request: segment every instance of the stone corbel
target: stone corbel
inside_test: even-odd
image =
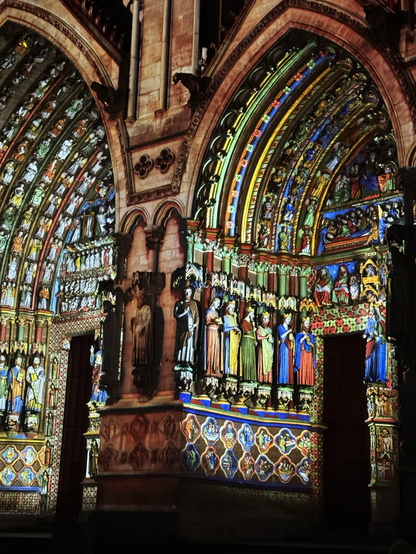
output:
[[[126,278],[126,260],[131,248],[133,237],[130,233],[115,233],[115,243],[117,250],[117,280],[120,281]]]
[[[151,271],[157,274],[158,270],[159,254],[160,248],[164,238],[166,229],[162,226],[152,225],[147,225],[144,229],[146,236],[146,246],[149,251],[149,256],[151,263]]]

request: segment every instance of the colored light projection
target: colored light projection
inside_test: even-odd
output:
[[[383,228],[400,219],[389,215],[387,221],[385,211],[389,211],[389,203],[398,202],[395,179],[397,164],[395,142],[387,112],[371,79],[359,65],[345,52],[331,44],[311,39],[307,32],[285,36],[285,49],[279,50],[279,45],[273,51],[274,59],[270,62],[271,52],[241,85],[231,101],[214,133],[202,167],[196,199],[196,217],[203,212],[209,228],[218,225],[216,206],[222,191],[226,190],[228,197],[223,224],[225,236],[238,236],[242,242],[249,243],[266,252],[285,252],[307,256],[341,249],[350,249],[367,243],[380,244],[386,235]],[[340,227],[340,221],[347,212],[348,206],[351,216],[360,219],[361,228],[355,229],[353,222],[348,232]],[[369,222],[362,220],[359,208],[366,211]],[[323,230],[330,223],[329,234],[322,240]],[[261,91],[269,101],[266,109],[262,108],[265,103]],[[231,164],[238,154],[239,160],[236,167]],[[330,212],[330,217],[322,216],[324,210]],[[341,205],[345,211],[336,212]]]
[[[293,302],[291,315],[280,315],[275,307],[270,306],[267,321],[277,346],[272,353],[272,370],[270,383],[263,383],[258,372],[254,381],[247,383],[241,359],[245,352],[240,346],[234,374],[220,373],[215,376],[209,373],[211,352],[207,351],[202,362],[204,373],[201,384],[204,394],[189,395],[186,406],[190,411],[182,425],[182,432],[186,440],[181,452],[181,464],[186,475],[254,483],[260,486],[315,486],[310,474],[320,470],[311,460],[310,448],[318,448],[314,424],[322,423],[323,414],[324,346],[323,337],[340,333],[361,333],[366,346],[362,365],[363,379],[367,384],[369,419],[376,435],[388,432],[389,453],[384,455],[382,437],[374,445],[373,483],[392,483],[397,464],[397,392],[392,387],[396,381],[395,366],[386,336],[385,317],[385,266],[383,258],[350,259],[340,263],[314,267],[306,277],[309,297]],[[225,301],[213,303],[218,335],[228,333],[229,323],[221,327],[220,321],[227,316],[229,303],[225,299],[232,292],[237,315],[239,302],[244,302],[254,308],[256,328],[260,329],[266,294],[254,295],[249,285],[240,297],[232,279],[228,280],[218,275],[211,290]],[[262,361],[262,348],[258,343],[252,363],[256,368]],[[226,341],[219,336],[220,359],[226,359]],[[235,326],[242,326],[241,319],[235,315]],[[286,351],[279,352],[287,339]],[[312,459],[319,459],[320,453]]]
[[[53,352],[49,351],[52,318],[64,325],[66,321],[76,320],[78,330],[88,331],[98,326],[102,299],[100,283],[115,276],[113,235],[115,219],[113,174],[104,126],[94,100],[85,83],[70,61],[53,45],[33,31],[8,21],[0,31],[0,310],[2,320],[0,339],[0,487],[14,493],[17,506],[36,512],[54,509],[54,503],[47,499],[52,489],[56,500],[60,445],[65,395],[66,371],[60,362],[67,363],[67,353],[62,354],[61,345],[55,344]],[[104,401],[95,382],[92,399]],[[10,507],[5,500],[0,508],[8,512]],[[29,502],[28,492],[36,493]],[[95,369],[101,364],[94,362]]]
[[[109,236],[114,226],[114,207],[111,163],[103,125],[93,99],[85,84],[66,58],[44,39],[20,27],[8,23],[0,38],[0,51],[2,55],[0,133],[1,152],[0,169],[1,210],[0,229],[0,251],[3,255],[0,267],[2,283],[0,299],[0,306],[8,309],[53,311],[56,307],[55,285],[66,242],[70,239],[69,250],[89,250],[74,259],[74,266],[65,267],[65,272],[98,269],[106,260],[108,268],[111,264],[109,250],[113,247]],[[84,304],[70,307],[75,310],[93,306],[84,300]]]
[[[245,151],[239,161],[238,167],[230,193],[230,197],[228,203],[228,215],[226,219],[226,227],[230,236],[234,236],[235,232],[235,218],[236,208],[238,204],[240,189],[248,163],[256,148],[262,135],[266,130],[269,125],[273,125],[275,116],[285,109],[286,103],[291,99],[290,94],[298,88],[304,79],[306,79],[313,71],[315,67],[322,63],[328,54],[327,52],[321,51],[317,57],[309,60],[306,64],[302,66],[277,95],[269,106],[267,110],[262,116],[245,147]]]
[[[183,363],[177,349],[174,368],[177,395],[189,412],[181,427],[185,440],[181,453],[181,466],[186,476],[254,484],[259,487],[306,488],[321,496],[322,443],[316,428],[323,424],[324,382],[325,337],[335,334],[358,333],[365,348],[361,369],[369,407],[371,485],[392,485],[397,467],[398,422],[396,408],[398,374],[386,326],[386,303],[389,275],[387,235],[389,227],[403,222],[403,199],[396,182],[398,167],[395,138],[385,105],[369,74],[348,53],[333,44],[302,31],[290,31],[260,61],[255,69],[237,86],[212,135],[201,166],[194,203],[194,220],[188,224],[189,258],[173,287],[191,283],[190,298],[198,307],[198,331],[194,331],[194,351],[201,354]]]
[[[276,488],[306,489],[311,486],[312,476],[312,464],[309,457],[312,450],[316,450],[317,440],[316,432],[297,426],[280,427],[273,424],[264,425],[233,418],[226,419],[218,416],[205,416],[195,413],[188,413],[182,424],[182,433],[186,441],[181,453],[181,465],[186,475],[196,477],[208,477],[220,480],[232,480]]]
[[[25,490],[29,489],[32,492],[40,492],[42,481],[41,469],[43,468],[45,461],[45,452],[43,447],[36,446],[20,443],[13,445],[3,445],[0,455],[0,490],[6,491],[9,490]]]

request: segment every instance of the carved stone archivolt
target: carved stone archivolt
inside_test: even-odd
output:
[[[284,0],[275,7],[251,30],[230,55],[219,71],[215,75],[204,97],[193,117],[178,153],[174,174],[168,194],[179,192],[183,174],[186,166],[193,139],[212,99],[231,69],[244,53],[260,35],[286,11],[291,8],[307,10],[324,15],[351,27],[357,32],[373,41],[374,45],[382,54],[398,81],[406,99],[412,107],[411,114],[414,125],[416,121],[416,111],[414,107],[416,103],[414,90],[410,85],[410,79],[403,67],[398,55],[393,52],[391,48],[375,40],[372,30],[357,19],[338,9],[315,2],[302,0]]]

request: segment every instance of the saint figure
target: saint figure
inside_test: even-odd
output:
[[[185,287],[183,293],[183,299],[175,303],[173,315],[177,321],[175,348],[175,361],[180,363],[189,364],[193,364],[195,360],[195,351],[197,350],[199,321],[199,310],[197,302],[192,299],[193,293],[192,287]]]
[[[26,379],[27,385],[26,406],[26,410],[33,412],[40,412],[43,404],[44,389],[45,381],[45,373],[44,369],[40,364],[40,356],[35,356],[31,365],[27,370]]]
[[[20,414],[23,406],[24,391],[25,379],[25,371],[22,367],[22,363],[23,361],[21,356],[18,356],[15,361],[15,366],[11,368],[8,374],[8,381],[10,389],[9,396],[8,409],[9,413]]]
[[[254,309],[251,307],[246,307],[244,317],[241,324],[242,334],[240,349],[240,360],[241,374],[243,381],[256,381],[256,353],[255,348],[257,343],[256,340],[256,329],[254,323]]]
[[[267,312],[263,312],[260,317],[260,325],[257,329],[256,336],[259,347],[258,350],[257,379],[259,383],[272,383],[272,371],[274,347],[274,339],[272,330],[270,327],[270,314]]]
[[[241,331],[238,326],[237,319],[235,312],[235,302],[231,301],[227,303],[225,313],[223,320],[223,374],[237,376],[238,372],[238,354],[241,335]]]
[[[283,323],[278,326],[278,371],[277,382],[280,384],[293,384],[293,356],[294,338],[293,331],[291,327],[292,315],[289,313],[283,315]]]
[[[383,323],[381,315],[377,306],[370,306],[369,311],[369,316],[363,336],[366,340],[365,367],[365,381],[378,382],[386,383],[386,379],[385,375],[386,371],[386,345],[384,337]]]
[[[331,296],[333,288],[333,282],[330,273],[326,267],[323,267],[318,270],[318,274],[315,282],[313,286],[313,297],[317,305],[317,306],[326,305],[331,305]]]
[[[4,355],[0,355],[0,412],[5,412],[8,393],[8,374],[9,368],[6,361],[6,357]]]
[[[204,367],[206,376],[218,377],[222,377],[222,374],[220,364],[220,329],[222,325],[222,320],[218,312],[221,301],[217,296],[212,301],[205,315],[205,343],[204,347],[205,363]]]
[[[146,303],[146,299],[143,293],[139,292],[137,295],[137,306],[134,312],[134,315],[131,320],[131,329],[133,336],[133,342],[132,363],[134,367],[147,365],[149,357],[149,351],[151,335],[151,322],[152,316],[150,306]]]
[[[349,299],[349,275],[347,266],[345,264],[341,264],[338,269],[337,278],[336,276],[332,297],[334,303],[347,304]]]
[[[304,385],[313,386],[314,382],[314,370],[316,363],[316,353],[315,340],[310,330],[310,326],[311,322],[309,317],[307,317],[302,319],[300,332],[296,334],[295,349],[295,357],[294,368],[297,373],[297,385]]]

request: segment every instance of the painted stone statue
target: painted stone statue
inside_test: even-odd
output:
[[[302,385],[313,386],[314,382],[314,369],[316,365],[316,349],[315,340],[311,332],[311,319],[308,317],[302,319],[300,331],[296,336],[295,345],[295,354],[294,369],[297,373],[297,381],[298,385]]]
[[[131,329],[133,336],[133,342],[132,363],[134,367],[143,366],[147,365],[149,357],[149,352],[151,337],[151,324],[152,316],[150,306],[146,303],[146,299],[144,294],[140,292],[137,294],[136,307],[134,314],[131,320]]]
[[[243,381],[256,381],[256,352],[255,348],[257,343],[256,340],[256,329],[254,323],[254,309],[251,307],[246,307],[243,320],[241,324],[242,334],[240,349],[240,360],[241,376]]]
[[[278,371],[277,380],[278,384],[293,384],[293,357],[294,343],[295,341],[291,325],[292,319],[292,315],[288,313],[283,315],[283,322],[278,327]]]
[[[260,317],[260,325],[257,329],[256,335],[258,346],[257,380],[261,383],[272,383],[272,372],[274,348],[274,339],[272,330],[270,327],[270,314],[267,312],[263,312]]]
[[[184,366],[195,363],[195,353],[197,349],[198,342],[199,320],[199,307],[197,302],[193,298],[193,291],[192,287],[185,287],[183,291],[183,299],[175,303],[174,310],[174,316],[177,321],[175,348],[175,361]]]
[[[220,329],[222,325],[222,320],[218,311],[221,302],[219,298],[217,297],[211,301],[210,305],[205,314],[205,340],[204,349],[205,363],[204,367],[205,371],[205,376],[222,378],[220,352]]]
[[[33,360],[32,365],[28,367],[26,377],[27,386],[26,403],[26,410],[32,412],[40,412],[43,404],[44,398],[45,374],[44,368],[41,365],[41,361],[39,356],[35,356]]]
[[[333,283],[332,278],[327,268],[323,267],[318,270],[318,274],[315,282],[313,286],[313,296],[314,300],[318,306],[325,305],[331,305],[331,297],[333,289]]]
[[[0,412],[5,412],[6,408],[7,399],[8,393],[8,374],[9,368],[7,364],[6,358],[4,355],[0,355]]]
[[[386,382],[386,343],[384,338],[383,321],[378,306],[370,306],[369,311],[369,316],[363,336],[366,340],[365,367],[365,375],[364,380],[374,382]]]
[[[102,351],[100,350],[94,353],[94,348],[95,347],[91,346],[90,353],[90,363],[92,367],[92,389],[90,401],[95,402],[105,402],[108,396],[106,391],[99,389],[102,375]]]
[[[235,301],[231,301],[227,303],[223,320],[223,370],[224,374],[232,376],[238,376],[238,355],[241,336],[241,331],[238,325],[237,318],[235,311]]]
[[[349,274],[347,266],[345,264],[341,264],[338,269],[337,276],[334,283],[334,287],[332,297],[334,303],[347,304],[349,300]]]
[[[11,368],[8,374],[8,381],[10,389],[9,393],[8,412],[14,414],[20,414],[23,405],[25,382],[25,371],[22,366],[23,360],[21,356],[18,356],[15,361],[15,366]]]

